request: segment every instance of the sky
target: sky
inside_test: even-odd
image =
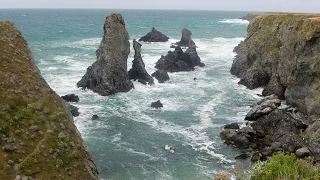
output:
[[[93,8],[104,9],[176,9],[183,10],[181,9],[190,10],[224,10],[247,11],[254,11],[277,12],[307,12],[320,13],[320,0],[0,0],[0,8],[80,8],[89,9]]]

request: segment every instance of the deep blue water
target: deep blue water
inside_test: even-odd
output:
[[[242,86],[237,84],[238,79],[229,74],[234,54],[233,49],[246,35],[246,29],[248,22],[237,19],[248,12],[204,11],[133,10],[52,10],[47,9],[39,10],[5,10],[1,9],[0,14],[0,20],[11,20],[20,29],[34,55],[35,60],[44,77],[51,87],[60,95],[75,93],[80,96],[81,101],[74,104],[79,107],[81,115],[75,119],[76,124],[80,131],[90,152],[94,159],[102,178],[118,180],[135,179],[181,179],[186,180],[201,179],[212,179],[217,172],[230,169],[237,164],[248,164],[249,162],[237,161],[233,158],[242,152],[224,145],[219,136],[224,124],[234,122],[245,123],[243,119],[251,104],[258,98],[255,91],[251,91]],[[170,49],[170,44],[179,40],[182,28],[187,28],[193,32],[192,37],[198,47],[197,52],[206,66],[191,72],[171,73],[169,82],[152,86],[145,86],[134,82],[135,88],[129,92],[107,97],[102,97],[90,91],[78,89],[76,84],[84,74],[87,67],[96,60],[95,51],[99,46],[102,36],[105,17],[113,12],[120,12],[124,17],[131,41],[144,35],[154,27],[170,37],[169,43],[142,43],[142,54],[147,70],[150,74],[155,71],[154,65],[161,55],[165,55]],[[151,101],[162,100],[164,108],[157,110],[150,108]],[[130,69],[133,58],[133,49],[127,62]],[[90,120],[93,114],[99,115],[99,120]],[[177,151],[173,154],[169,152],[168,147],[173,147]]]

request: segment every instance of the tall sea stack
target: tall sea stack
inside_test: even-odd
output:
[[[100,46],[96,52],[97,60],[91,66],[87,68],[87,72],[77,84],[78,87],[87,88],[93,91],[98,93],[103,96],[108,96],[120,92],[127,92],[133,88],[133,83],[129,80],[127,70],[127,59],[130,52],[130,48],[129,37],[128,33],[125,28],[125,22],[121,14],[110,14],[106,19],[104,26],[104,35],[102,40]]]
[[[82,139],[73,122],[73,118],[67,105],[48,85],[42,77],[37,67],[35,66],[33,57],[26,42],[19,31],[9,22],[0,22],[0,129],[0,179],[91,179],[98,179],[98,173],[90,155],[87,151]]]

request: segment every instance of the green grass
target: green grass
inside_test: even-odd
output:
[[[298,160],[294,154],[287,154],[281,153],[277,155],[274,155],[270,160],[265,163],[262,164],[259,168],[255,167],[253,179],[256,180],[303,180],[320,179],[320,172],[318,168],[314,166],[310,163],[304,160],[299,159]]]

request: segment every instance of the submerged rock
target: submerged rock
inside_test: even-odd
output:
[[[91,119],[94,120],[100,119],[99,118],[99,116],[95,114],[96,115],[93,115]]]
[[[169,80],[170,79],[168,73],[166,71],[160,70],[158,70],[152,74],[151,75],[157,79],[159,83],[164,83],[164,82]]]
[[[64,96],[61,96],[61,98],[68,102],[79,102],[79,97],[77,95],[73,94],[68,94]]]
[[[160,101],[159,99],[158,101],[154,102],[151,103],[151,107],[158,109],[159,108],[163,107],[163,105]]]
[[[154,80],[148,73],[145,69],[145,65],[142,59],[141,54],[141,44],[135,40],[133,40],[133,45],[135,52],[134,59],[132,62],[132,67],[129,71],[129,79],[137,80],[143,84],[147,84],[148,83],[150,85],[154,84]]]
[[[159,31],[157,30],[153,27],[151,31],[152,32],[146,33],[148,34],[144,36],[139,39],[139,41],[152,42],[164,42],[168,41],[169,37],[168,37]]]
[[[170,72],[189,71],[193,71],[195,66],[199,66],[203,67],[205,63],[202,63],[200,58],[197,53],[195,47],[189,47],[184,53],[180,46],[175,48],[175,51],[169,51],[167,55],[166,56],[162,56],[157,62],[155,68],[165,71]]]
[[[92,64],[87,70],[86,74],[82,78],[77,84],[78,87],[87,88],[93,90],[101,95],[106,96],[114,94],[120,92],[127,92],[133,88],[133,84],[129,79],[127,71],[127,59],[130,52],[130,48],[129,37],[128,33],[125,28],[125,22],[121,14],[110,14],[106,19],[104,26],[104,35],[99,48],[96,52],[97,57],[97,61]]]

